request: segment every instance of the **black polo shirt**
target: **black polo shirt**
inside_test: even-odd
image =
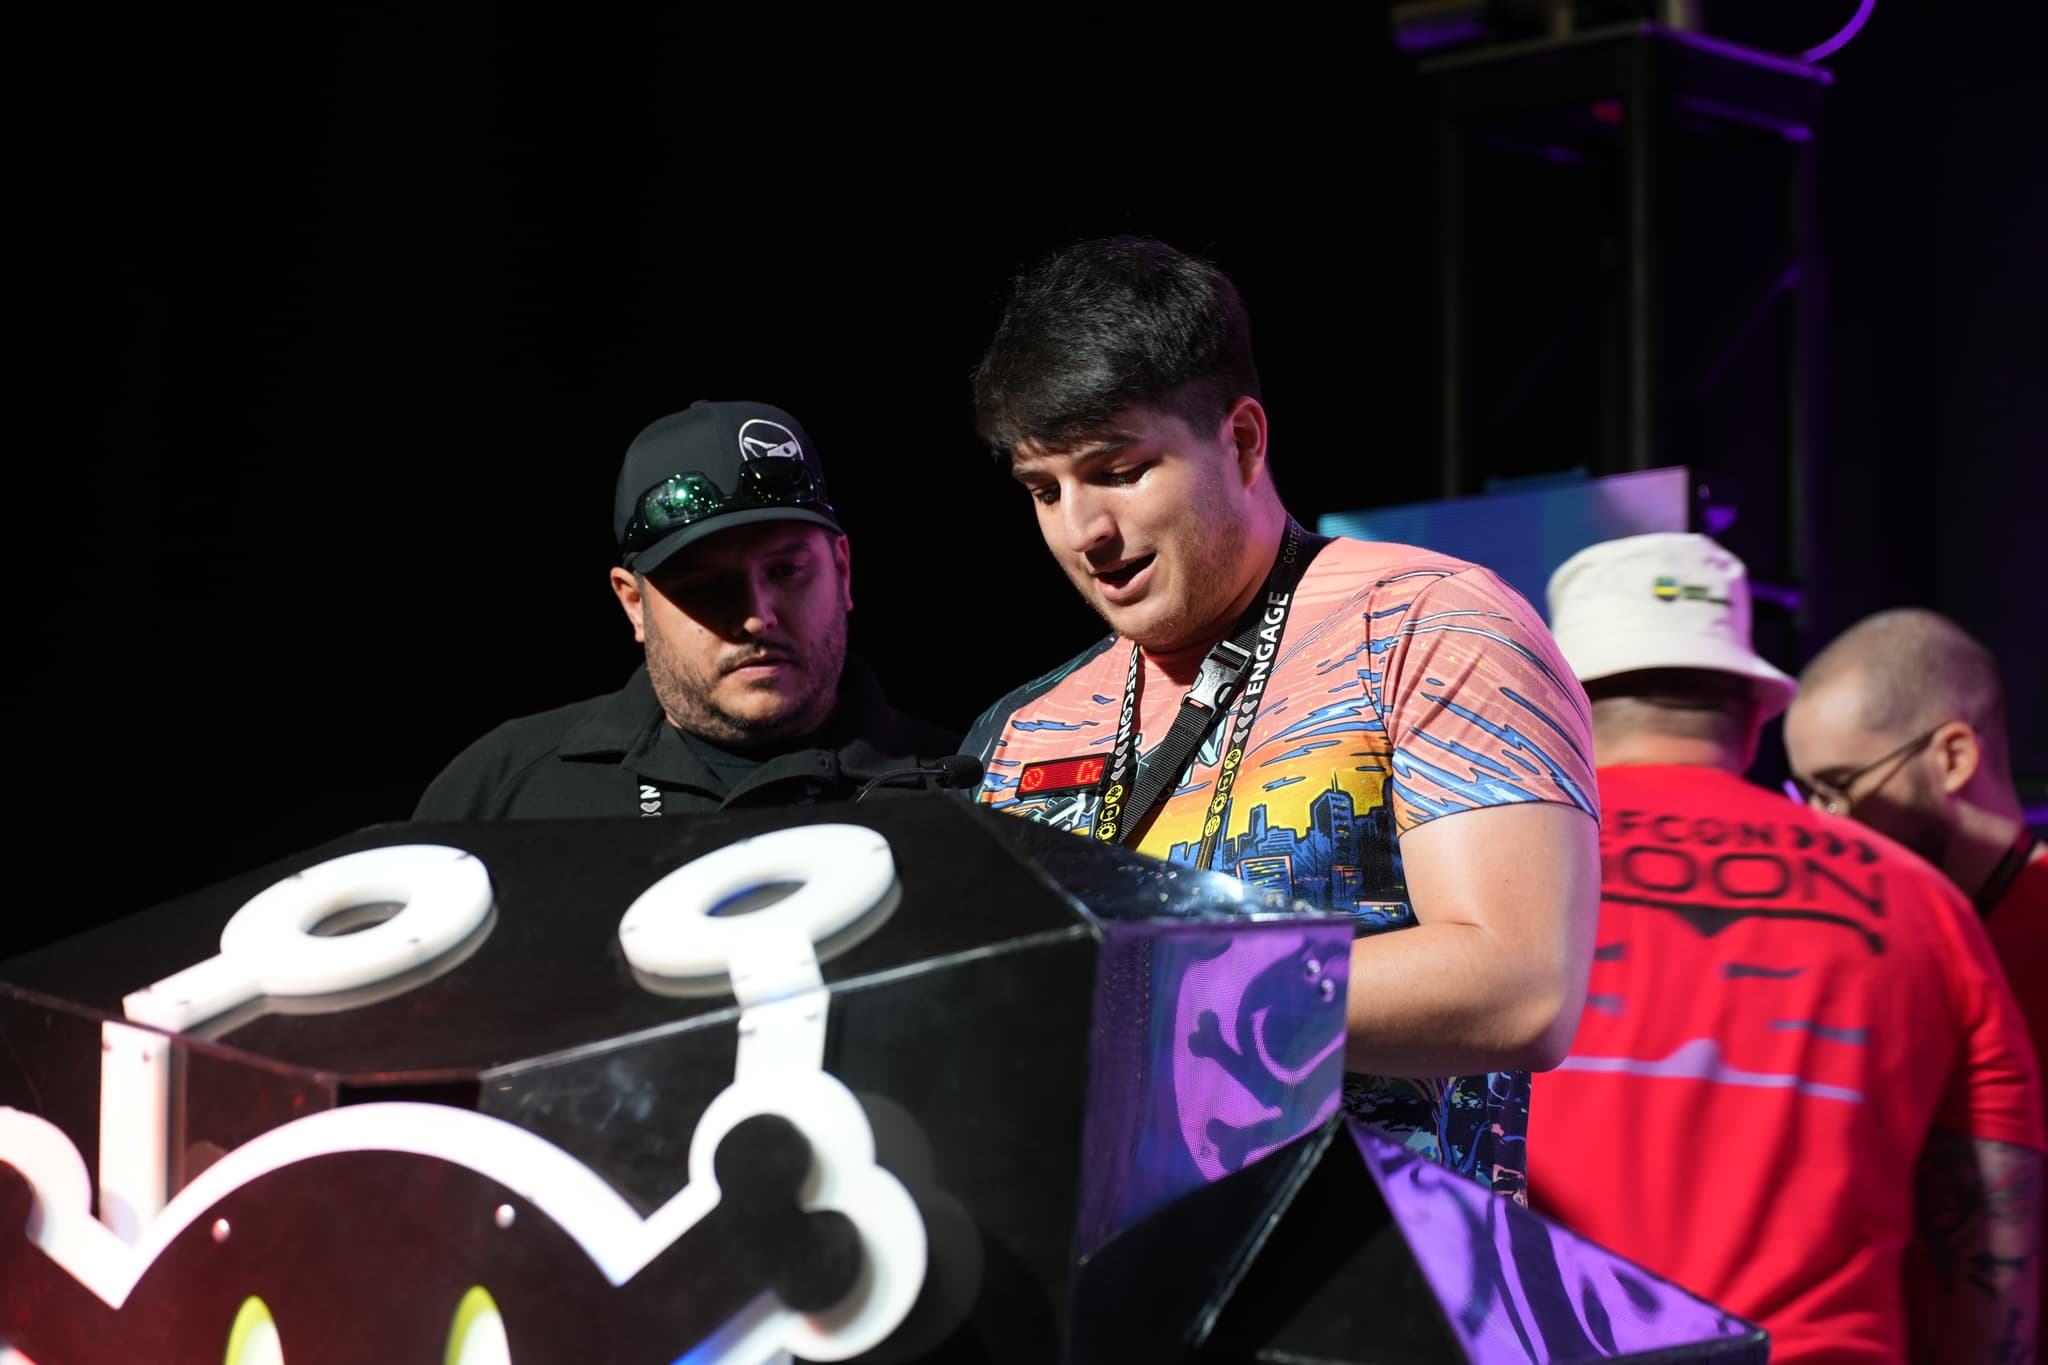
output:
[[[865,782],[888,771],[921,766],[957,750],[958,736],[905,715],[889,704],[869,668],[850,657],[840,680],[838,705],[827,725],[807,742],[755,756],[729,754],[675,729],[662,711],[643,665],[614,693],[504,723],[464,750],[428,786],[411,817],[420,821],[673,815],[729,808],[851,799]],[[921,784],[907,781],[900,790],[916,791]]]

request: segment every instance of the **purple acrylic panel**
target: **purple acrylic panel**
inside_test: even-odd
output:
[[[1490,1193],[1352,1121],[1351,1134],[1393,1218],[1443,1309],[1456,1338],[1474,1365],[1561,1365],[1756,1338],[1760,1329],[1543,1217]]]
[[[1085,1176],[1076,1226],[1076,1256],[1086,1256],[1123,1228],[1173,1199],[1246,1166],[1329,1119],[1341,1100],[1344,1016],[1352,928],[1344,920],[1288,917],[1203,923],[1131,922],[1108,926],[1100,957],[1083,1140]]]

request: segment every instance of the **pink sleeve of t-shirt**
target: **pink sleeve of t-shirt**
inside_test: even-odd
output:
[[[1440,816],[1470,809],[1532,801],[1573,805],[1598,819],[1589,707],[1584,693],[1534,609],[1487,569],[1423,559],[1408,573],[1395,566],[1374,595],[1369,615],[1372,649],[1381,677],[1377,695],[1391,750],[1390,792],[1398,829],[1403,832]]]

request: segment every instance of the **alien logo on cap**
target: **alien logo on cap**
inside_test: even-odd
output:
[[[803,460],[803,450],[795,435],[779,423],[767,419],[753,418],[744,423],[737,434],[743,460],[771,458]]]

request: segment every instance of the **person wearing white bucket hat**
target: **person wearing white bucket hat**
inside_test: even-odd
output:
[[[1706,536],[1689,533],[1651,533],[1595,544],[1577,553],[1555,571],[1548,586],[1554,637],[1582,683],[1650,669],[1702,670],[1747,679],[1764,721],[1786,710],[1797,689],[1793,679],[1755,653],[1751,645],[1751,603],[1746,568],[1740,559]]]
[[[1772,1331],[1774,1362],[1906,1359],[1910,1341],[1940,1343],[1947,1359],[2030,1358],[2037,1329],[2043,1118],[2038,1063],[1982,928],[1954,888],[1903,849],[1859,827],[1743,781],[1764,722],[1788,706],[1797,686],[1751,647],[1747,574],[1739,558],[1703,535],[1655,533],[1589,546],[1557,569],[1548,586],[1553,635],[1593,702],[1603,881],[1595,962],[1579,1033],[1559,1070],[1535,1078],[1530,1131],[1530,1199],[1535,1208]],[[1909,1249],[1937,1271],[1909,1295]]]

